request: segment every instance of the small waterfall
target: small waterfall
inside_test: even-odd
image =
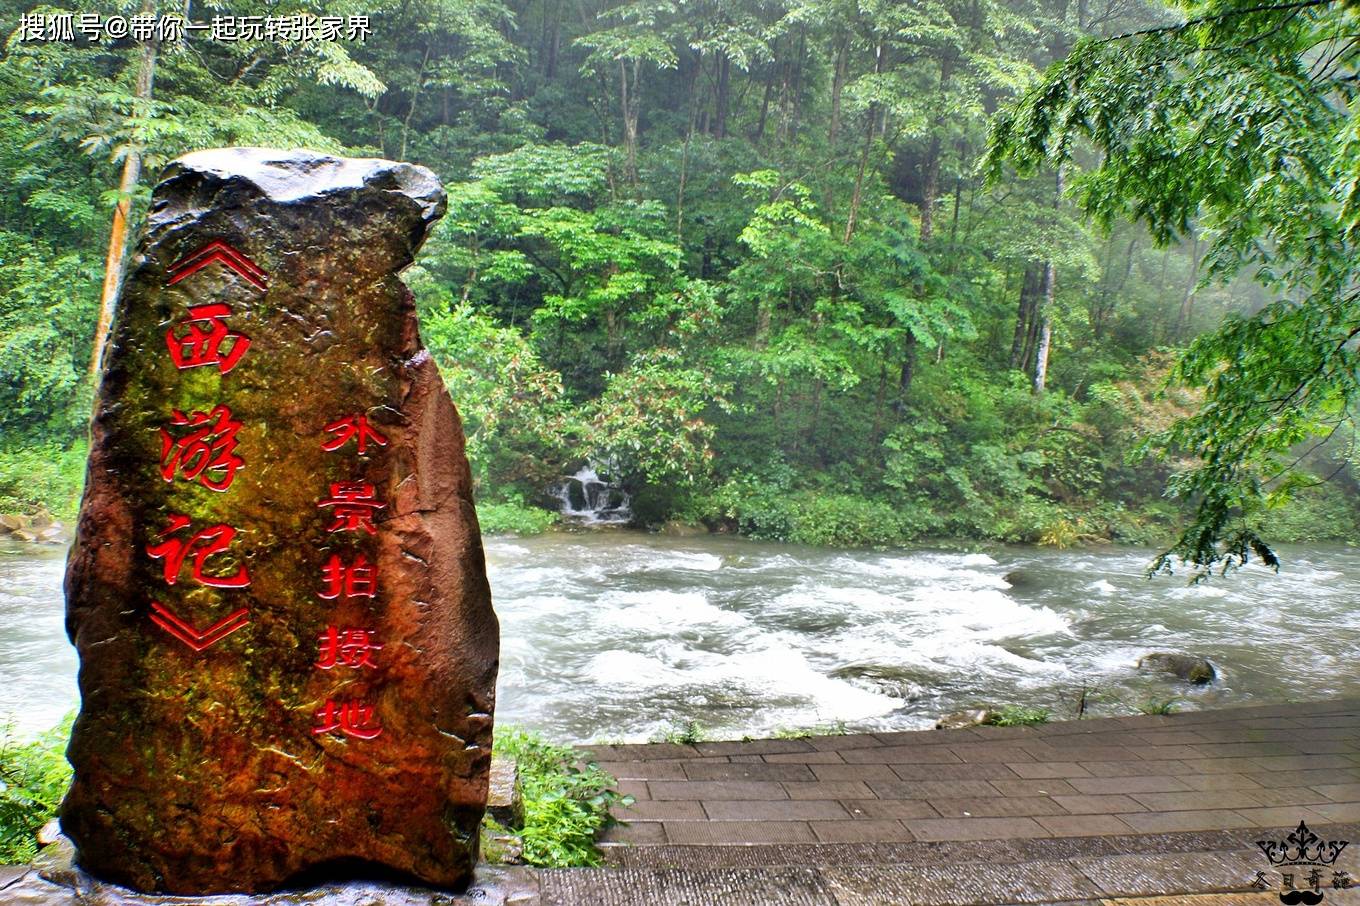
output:
[[[568,520],[583,525],[615,525],[628,523],[632,518],[630,497],[622,488],[601,478],[591,464],[586,464],[573,475],[553,485],[550,489],[551,494],[560,501],[559,513]]]

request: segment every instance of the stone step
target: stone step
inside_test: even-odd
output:
[[[1001,906],[1005,904],[1096,904],[1116,898],[1167,897],[1221,893],[1257,894],[1252,885],[1265,860],[1244,852],[1191,852],[1126,854],[1002,862],[876,862],[828,864],[821,858],[805,864],[732,865],[726,853],[713,847],[690,847],[685,866],[547,870],[540,873],[541,906],[796,906]],[[1327,903],[1354,902],[1354,894],[1328,891]]]

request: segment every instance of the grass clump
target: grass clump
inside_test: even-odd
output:
[[[1050,711],[1044,708],[1009,705],[995,710],[985,723],[996,726],[1030,726],[1044,724],[1050,721]]]
[[[518,766],[524,810],[524,827],[518,831],[522,846],[520,857],[526,864],[543,867],[577,867],[598,865],[602,859],[595,842],[599,834],[614,822],[610,809],[615,805],[629,805],[633,799],[612,790],[616,780],[592,762],[582,762],[581,753],[569,747],[552,744],[536,734],[512,728],[496,728],[495,750],[515,760]]]
[[[690,720],[676,725],[670,729],[657,733],[649,741],[655,743],[692,744],[703,741],[706,737],[706,731],[702,724],[694,720]]]
[[[773,731],[772,738],[779,739],[800,739],[818,736],[840,736],[847,735],[849,731],[844,721],[838,720],[828,724],[802,728],[779,728]]]
[[[20,864],[29,862],[37,853],[36,833],[55,816],[71,780],[71,768],[65,757],[65,749],[75,715],[70,715],[59,725],[31,741],[21,741],[14,737],[12,727],[6,727],[0,737],[0,864]]]

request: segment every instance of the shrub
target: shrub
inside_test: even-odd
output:
[[[528,535],[541,534],[556,522],[558,514],[525,504],[519,499],[506,502],[484,502],[477,504],[477,515],[481,531],[485,534],[505,534]]]
[[[524,826],[520,832],[523,860],[530,865],[545,867],[571,867],[599,865],[600,854],[594,843],[598,834],[614,822],[610,809],[615,804],[631,804],[631,799],[612,790],[615,780],[592,762],[581,762],[581,753],[569,747],[551,744],[535,734],[517,729],[496,728],[495,750],[516,760],[521,781],[524,810]]]
[[[61,724],[32,741],[24,742],[15,738],[11,727],[5,728],[0,744],[0,864],[19,864],[29,862],[37,852],[36,832],[54,817],[71,779],[71,768],[65,757],[65,749],[74,716],[67,717]]]

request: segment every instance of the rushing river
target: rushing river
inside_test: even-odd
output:
[[[1070,717],[1083,686],[1093,687],[1088,714],[1131,714],[1143,701],[1176,697],[1185,709],[1232,703],[1360,694],[1360,552],[1341,548],[1286,549],[1279,576],[1257,566],[1194,588],[1181,576],[1144,579],[1149,551],[1130,549],[1064,551],[1002,547],[986,553],[827,551],[717,537],[673,538],[615,530],[487,540],[492,590],[503,631],[497,720],[533,727],[561,741],[643,740],[695,720],[709,737],[730,738],[841,723],[849,729],[924,728],[942,713],[979,703],[1036,705]],[[64,635],[61,587],[64,553],[61,549],[14,545],[0,548],[0,709],[23,734],[50,727],[76,704],[76,658]],[[1152,649],[1185,651],[1210,657],[1221,673],[1217,683],[1199,689],[1135,670],[1136,658]]]

